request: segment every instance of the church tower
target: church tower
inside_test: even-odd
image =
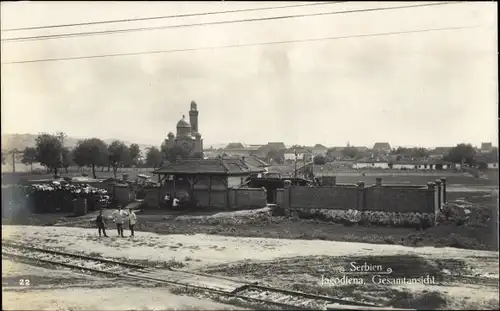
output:
[[[189,114],[189,122],[191,126],[192,133],[193,135],[197,133],[198,133],[199,128],[198,127],[198,117],[199,113],[197,109],[197,105],[195,101],[192,101],[191,104]]]

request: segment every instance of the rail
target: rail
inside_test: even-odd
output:
[[[126,279],[169,285],[229,297],[239,298],[250,303],[266,306],[272,306],[287,310],[311,310],[326,309],[329,304],[348,306],[355,306],[367,308],[380,308],[375,305],[336,298],[270,287],[254,283],[243,282],[233,279],[201,273],[172,269],[157,269],[135,264],[121,262],[114,260],[47,249],[11,243],[2,243],[2,256],[20,261],[31,262],[41,264],[61,266],[76,270]],[[211,287],[192,284],[172,279],[180,276],[180,280],[189,280],[189,276],[203,276]],[[229,282],[233,290],[223,290],[213,287],[217,282],[222,280]],[[200,281],[199,277],[194,281]],[[164,278],[157,277],[162,275]]]

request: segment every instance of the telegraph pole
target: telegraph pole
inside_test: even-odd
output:
[[[297,155],[298,157],[297,152],[294,148],[295,162],[294,177],[295,178],[297,178]]]
[[[16,158],[15,160],[16,157],[16,154],[20,154],[24,152],[20,151],[16,150],[18,149],[14,149],[9,152],[11,154],[12,158],[12,168],[14,173],[15,171],[15,166],[16,160],[15,162]]]

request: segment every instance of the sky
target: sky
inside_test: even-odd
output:
[[[287,144],[342,146],[346,144],[371,147],[375,142],[388,142],[393,146],[451,146],[463,142],[478,145],[482,142],[497,142],[498,132],[497,13],[496,2],[466,2],[434,6],[389,10],[365,11],[273,20],[162,29],[106,35],[72,37],[33,41],[1,41],[1,109],[2,133],[30,133],[62,131],[73,137],[115,138],[138,143],[159,145],[188,111],[191,100],[197,101],[199,113],[199,131],[203,135],[204,145],[233,142],[256,145],[278,140]],[[350,11],[431,3],[436,2],[348,2],[278,9],[118,23],[19,31],[4,31],[4,29],[98,21],[295,5],[299,2],[48,2],[1,2],[1,39],[52,34],[201,23],[303,14]],[[196,50],[128,56],[32,63],[4,64],[17,61],[185,49]],[[222,46],[326,38],[338,39],[227,48],[199,49]],[[365,35],[463,26],[470,28],[387,35]]]

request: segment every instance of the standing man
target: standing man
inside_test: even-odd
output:
[[[172,199],[171,198],[170,193],[166,193],[165,197],[164,198],[164,203],[167,209],[170,209],[171,207],[171,203]]]
[[[105,224],[106,222],[102,214],[103,214],[101,209],[99,212],[99,214],[96,219],[96,224],[98,229],[98,233],[101,238],[101,230],[104,237],[107,237],[105,229]]]
[[[132,209],[129,209],[129,228],[131,232],[131,237],[135,236],[134,235],[134,227],[137,222],[137,218],[136,215]]]
[[[176,196],[173,200],[173,205],[174,209],[177,209],[179,206],[179,200]]]
[[[118,206],[118,210],[113,213],[114,220],[117,228],[118,234],[119,236],[124,237],[123,232],[123,228],[124,220],[127,215],[127,213],[126,212],[122,210],[121,206]]]

